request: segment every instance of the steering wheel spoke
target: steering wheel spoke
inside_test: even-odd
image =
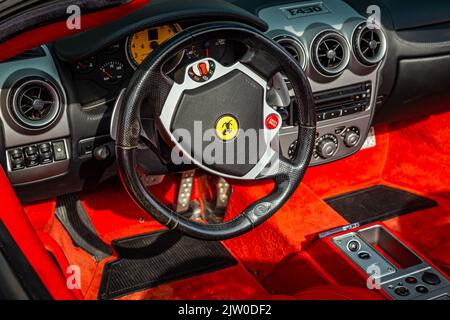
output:
[[[264,49],[259,46],[253,38],[243,42],[247,44],[247,51],[244,55],[240,60],[240,63],[256,71],[259,75],[265,79],[269,79],[282,70],[282,66],[274,61],[273,57],[267,53]]]

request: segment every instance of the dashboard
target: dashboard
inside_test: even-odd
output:
[[[179,32],[183,30],[182,26],[176,23],[147,28],[134,33],[123,39],[87,57],[70,64],[70,67],[78,101],[83,107],[90,107],[111,101],[115,101],[121,90],[129,81],[134,72],[147,57],[163,43]],[[180,52],[164,65],[164,72],[180,82],[186,66],[197,60],[210,57],[226,65],[231,63],[235,60],[235,56],[245,49],[237,43],[226,39],[213,39],[205,42],[196,44]]]
[[[440,108],[447,108],[450,78],[446,71],[450,65],[450,39],[433,38],[431,44],[423,39],[437,28],[447,34],[450,29],[450,17],[442,16],[442,10],[450,7],[449,3],[440,2],[440,17],[430,17],[428,23],[420,14],[420,23],[407,25],[398,12],[383,15],[381,27],[372,28],[367,22],[367,8],[374,4],[387,11],[393,10],[391,0],[358,1],[348,0],[297,1],[263,0],[257,2],[248,0],[199,0],[194,2],[154,0],[148,5],[122,19],[34,49],[6,62],[0,63],[0,118],[3,129],[0,141],[0,160],[22,202],[29,202],[97,186],[101,182],[117,174],[114,152],[114,143],[110,136],[110,127],[116,101],[139,66],[155,50],[174,35],[196,24],[212,21],[232,21],[246,24],[258,29],[274,40],[296,59],[307,75],[315,96],[318,128],[316,146],[311,165],[323,165],[349,156],[374,144],[372,128],[374,123],[401,120],[407,115],[425,115],[440,110],[424,109],[426,102]],[[245,54],[247,47],[238,41],[219,37],[183,49],[163,66],[164,72],[175,81],[181,82],[187,65],[202,58],[211,57],[225,65],[231,65]],[[288,158],[295,151],[297,134],[294,94],[290,89],[291,104],[273,107],[282,115],[281,150]],[[167,173],[168,169],[154,156],[155,165],[149,169],[149,174],[159,176]],[[411,7],[412,16],[423,10],[423,6],[415,3]],[[422,76],[424,66],[434,75],[425,80]],[[289,91],[289,80],[280,75],[273,82],[282,79]]]

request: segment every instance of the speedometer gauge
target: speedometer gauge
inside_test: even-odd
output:
[[[125,71],[124,70],[124,66],[121,62],[117,61],[109,61],[102,65],[99,69],[101,80],[106,84],[113,85],[118,83],[122,81],[124,76]]]
[[[136,33],[129,37],[127,41],[127,55],[131,65],[135,68],[141,64],[156,48],[177,33],[181,31],[181,27],[176,24],[172,25],[165,25],[144,30]],[[182,59],[184,53],[180,53],[170,64],[174,64],[169,69],[174,69]]]

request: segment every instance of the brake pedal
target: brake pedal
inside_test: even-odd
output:
[[[228,206],[229,201],[231,194],[231,186],[225,179],[221,178],[219,178],[217,185],[217,194],[216,205],[216,209],[222,210],[226,210]]]

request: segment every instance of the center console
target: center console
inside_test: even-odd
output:
[[[336,237],[332,239],[333,243],[359,268],[364,272],[374,281],[374,285],[377,285],[394,300],[412,300],[416,299],[427,300],[431,299],[450,300],[450,281],[434,267],[418,255],[411,249],[403,243],[384,227],[379,225],[375,225],[370,227]]]
[[[340,234],[330,235],[317,241],[308,249],[308,253],[342,285],[365,287],[372,290],[376,290],[387,298],[395,300],[450,300],[450,281],[446,275],[412,247],[408,245],[397,235],[383,224],[374,224],[357,229],[346,231]]]

